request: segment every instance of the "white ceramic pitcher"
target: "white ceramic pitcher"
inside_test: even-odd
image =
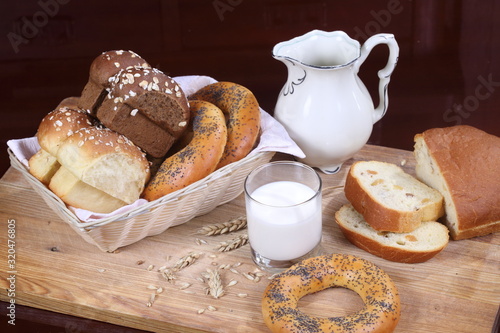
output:
[[[339,31],[328,32],[315,30],[285,42],[277,43],[273,49],[273,57],[283,62],[288,68],[288,78],[279,95],[274,113],[275,118],[286,128],[290,136],[303,151],[306,156],[301,161],[326,173],[334,173],[340,170],[341,165],[363,147],[369,139],[374,124],[385,115],[388,105],[388,85],[399,56],[399,48],[393,34],[378,34],[371,37],[361,46],[359,42],[349,37],[345,32]],[[385,43],[389,48],[389,58],[385,67],[378,72],[380,102],[376,109],[367,89],[357,75],[360,67],[374,46]]]

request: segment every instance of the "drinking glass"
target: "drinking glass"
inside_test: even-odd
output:
[[[321,251],[322,225],[322,182],[317,172],[312,168],[302,163],[294,161],[276,161],[259,166],[248,175],[244,184],[248,233],[252,259],[261,269],[272,272],[278,272],[306,258],[319,255]]]

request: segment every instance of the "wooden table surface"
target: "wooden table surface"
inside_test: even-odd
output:
[[[260,305],[262,293],[269,280],[267,273],[257,282],[245,278],[243,273],[256,273],[256,267],[251,261],[248,245],[223,254],[216,250],[220,242],[230,240],[246,230],[219,236],[204,236],[197,233],[200,227],[208,224],[224,222],[245,214],[243,195],[205,215],[111,253],[105,253],[85,241],[52,211],[24,180],[19,172],[10,168],[0,180],[0,252],[3,259],[0,263],[0,297],[2,301],[101,321],[149,331],[267,332],[267,328],[263,322]],[[439,254],[428,262],[417,264],[404,264],[387,261],[360,250],[345,239],[334,222],[334,212],[346,202],[342,188],[349,165],[356,160],[373,159],[401,164],[404,160],[404,169],[413,174],[414,162],[411,152],[407,151],[368,145],[334,175],[320,174],[324,182],[323,197],[323,248],[325,253],[347,253],[362,257],[378,265],[392,277],[401,294],[402,314],[396,332],[491,332],[500,303],[500,233],[467,240],[453,241]],[[353,292],[340,288],[333,288],[303,298],[299,304],[303,312],[323,316],[335,316],[348,314],[362,307],[361,299]],[[221,265],[234,265],[232,271],[228,267],[220,269],[225,291],[222,297],[215,299],[205,293],[206,285],[198,279],[205,270],[217,268]],[[157,270],[162,266],[171,266],[180,258],[193,250],[202,255],[190,266],[179,271],[175,282],[167,282]],[[9,234],[15,233],[15,261],[7,262]],[[153,292],[152,286],[162,288],[151,307],[146,306]],[[10,281],[15,285],[15,297],[9,296]],[[227,286],[231,281],[237,281],[235,285]],[[16,280],[6,280],[13,275]]]

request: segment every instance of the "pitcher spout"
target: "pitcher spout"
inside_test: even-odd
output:
[[[351,38],[344,31],[338,31],[328,32],[320,30],[313,30],[301,36],[276,44],[273,48],[272,54],[274,58],[283,62],[288,61],[300,66],[304,66],[324,69],[348,66],[356,61],[360,56],[360,46],[359,42]]]

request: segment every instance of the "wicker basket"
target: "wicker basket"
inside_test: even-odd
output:
[[[92,222],[83,222],[77,218],[73,212],[67,208],[64,202],[33,176],[9,149],[8,151],[12,166],[23,174],[26,180],[54,211],[88,242],[95,245],[103,251],[113,251],[119,248],[136,242],[148,236],[160,234],[169,228],[186,222],[195,217],[208,213],[216,207],[232,200],[242,193],[244,180],[248,173],[256,167],[269,161],[275,152],[261,152],[250,155],[239,161],[226,166],[218,170],[201,180],[187,187],[124,213]]]

